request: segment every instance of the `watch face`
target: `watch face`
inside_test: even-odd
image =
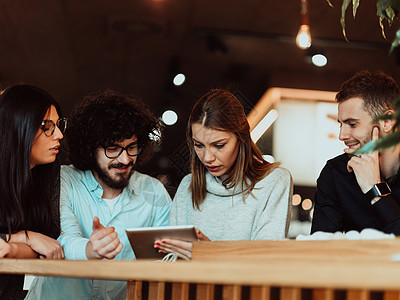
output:
[[[377,196],[383,196],[387,195],[391,193],[391,191],[389,187],[386,182],[382,182],[377,184],[376,183],[375,187],[377,194]]]

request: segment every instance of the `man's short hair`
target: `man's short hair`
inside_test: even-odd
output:
[[[357,73],[347,81],[343,83],[339,91],[336,96],[336,101],[339,103],[347,100],[351,98],[361,98],[364,102],[364,108],[370,115],[374,119],[388,110],[393,109],[393,100],[400,95],[400,91],[398,85],[392,77],[380,71],[375,71],[373,72],[364,70]]]
[[[160,142],[162,125],[161,123],[143,102],[136,97],[124,95],[111,90],[106,90],[105,92],[91,95],[86,97],[82,103],[72,113],[68,121],[68,127],[65,133],[69,152],[69,157],[73,165],[80,170],[92,170],[96,161],[95,151],[100,147],[110,145],[130,138],[136,134],[139,144],[144,146],[138,157],[138,164],[145,162],[152,156],[155,146]]]

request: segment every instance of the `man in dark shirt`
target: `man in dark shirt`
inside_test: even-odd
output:
[[[400,93],[399,89],[393,78],[381,72],[373,72],[363,71],[356,74],[342,85],[336,97],[338,104],[338,121],[340,125],[339,139],[346,145],[345,153],[328,161],[322,171],[317,181],[317,188],[311,233],[318,231],[330,232],[355,230],[360,231],[365,228],[373,228],[385,232],[400,235],[400,177],[398,173],[399,167],[400,144],[379,153],[375,152],[354,157],[350,154],[373,139],[375,140],[390,133],[395,123],[395,120],[382,120],[374,122],[376,117],[385,113],[394,113],[394,108],[392,102]]]

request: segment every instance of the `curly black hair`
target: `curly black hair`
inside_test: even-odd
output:
[[[83,102],[73,111],[68,121],[68,127],[65,133],[69,153],[69,157],[73,165],[80,170],[91,170],[95,165],[96,159],[95,154],[97,149],[102,146],[110,145],[116,142],[131,138],[135,134],[139,143],[144,146],[138,157],[137,163],[141,164],[149,160],[153,153],[155,147],[161,140],[162,123],[160,121],[141,100],[133,96],[124,95],[112,90],[107,90],[104,92],[90,95],[84,98]]]

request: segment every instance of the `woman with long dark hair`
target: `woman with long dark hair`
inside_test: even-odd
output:
[[[60,244],[56,239],[60,233],[59,208],[59,168],[54,164],[66,124],[66,120],[62,118],[59,106],[53,98],[41,89],[30,85],[15,85],[4,90],[0,95],[0,224],[0,257],[11,258],[33,258],[62,259],[64,254]],[[23,299],[23,275],[0,275],[0,299]]]
[[[231,92],[221,89],[216,89],[210,91],[198,100],[191,113],[187,128],[187,142],[189,147],[191,160],[191,173],[182,180],[173,201],[170,216],[170,225],[196,225],[198,237],[201,240],[270,240],[282,239],[286,237],[289,225],[292,190],[292,182],[290,174],[286,169],[280,168],[277,163],[270,163],[265,160],[250,136],[250,128],[242,106],[237,98]],[[174,252],[184,259],[191,259],[191,243],[166,239],[155,243],[155,248],[162,252]]]

